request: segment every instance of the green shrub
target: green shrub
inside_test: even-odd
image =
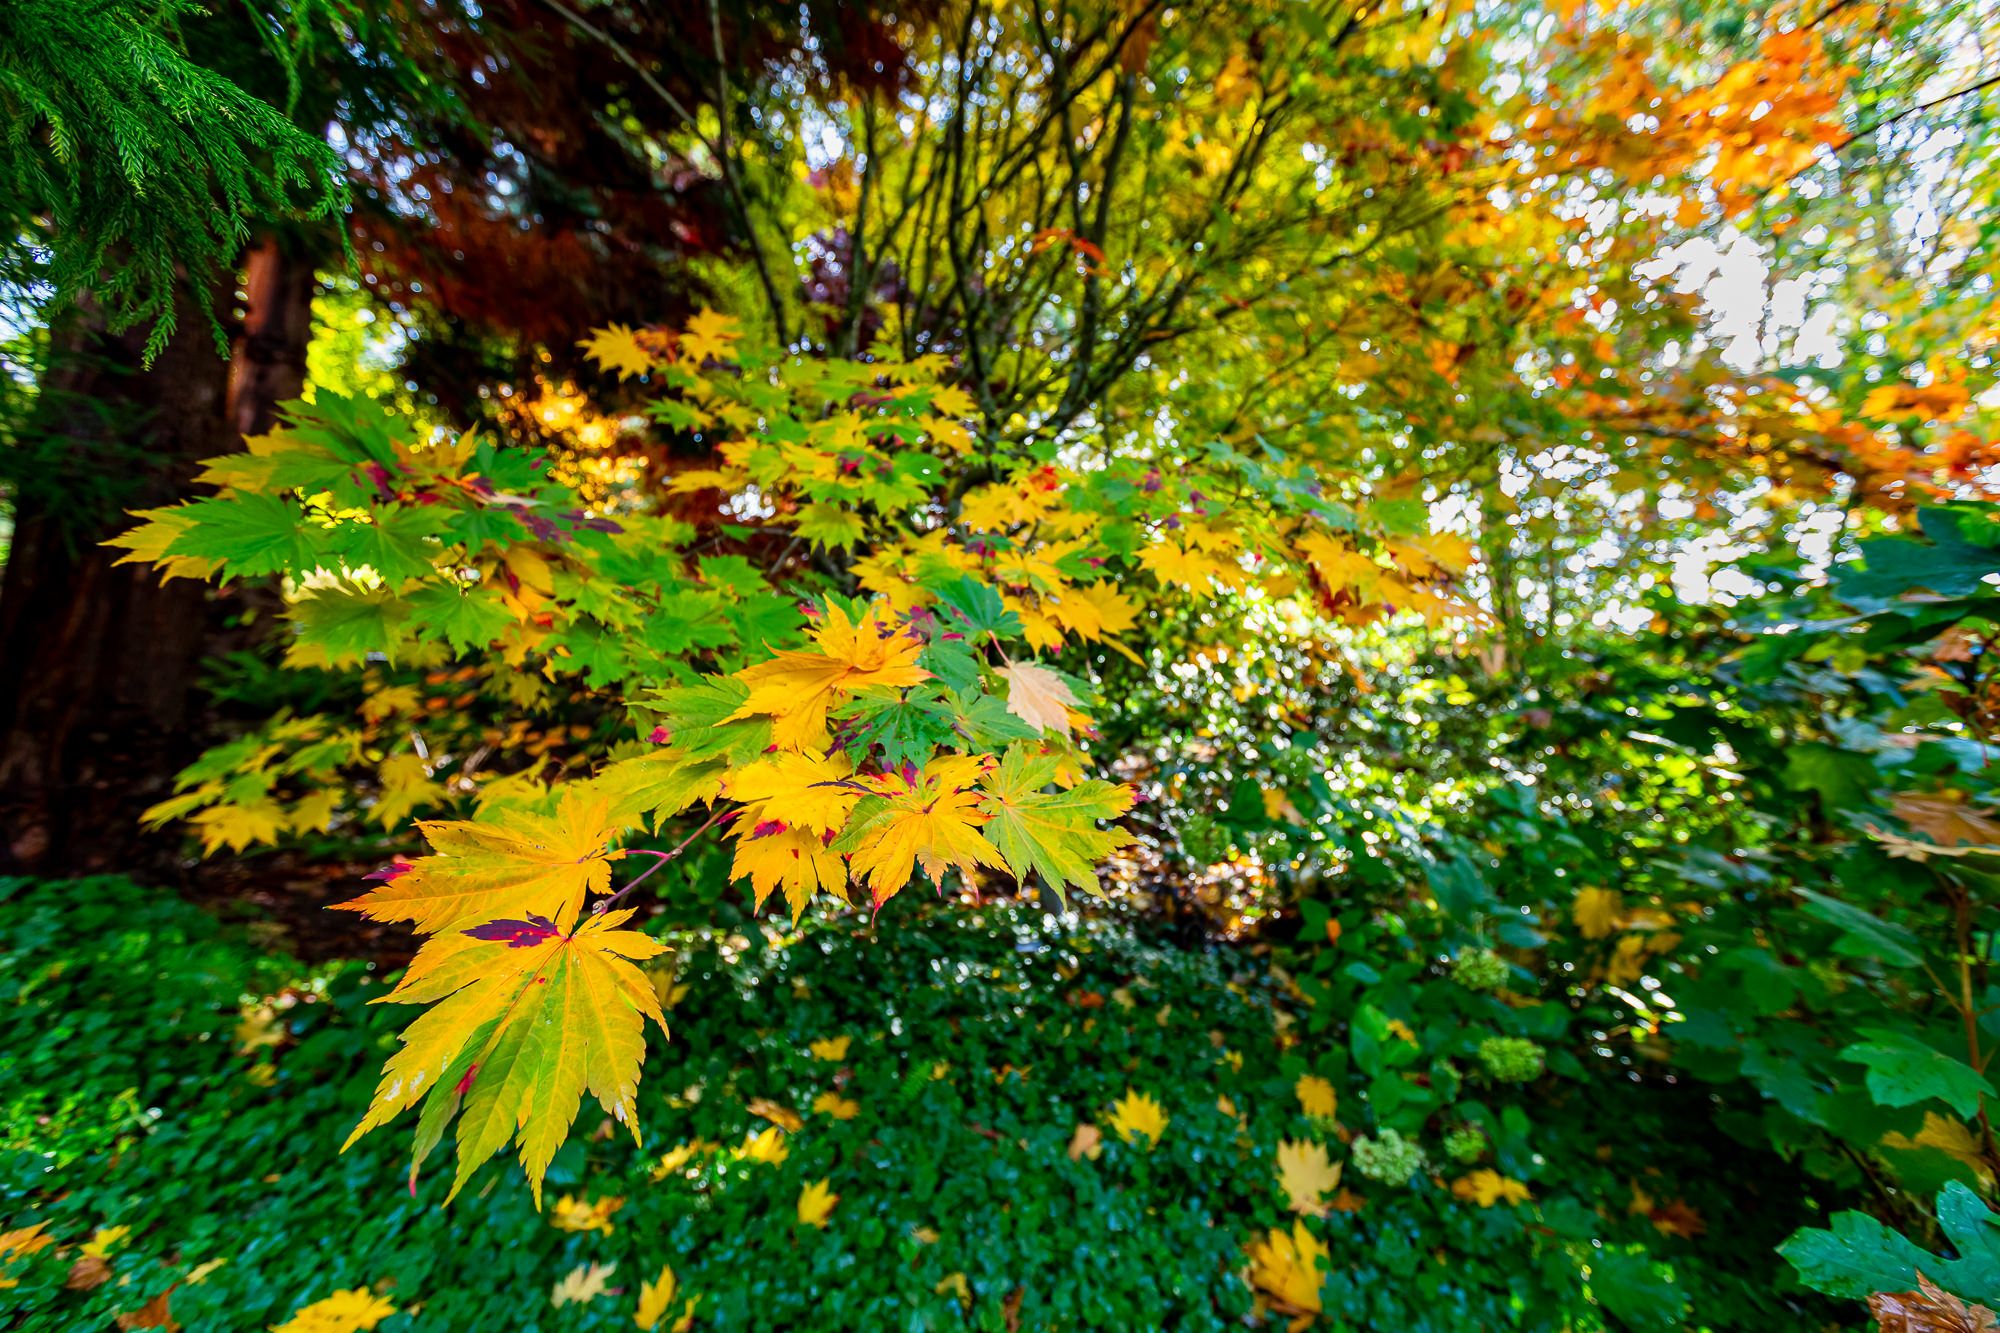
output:
[[[1242,1327],[1254,1301],[1241,1276],[1246,1241],[1293,1220],[1275,1183],[1276,1142],[1313,1136],[1292,1087],[1317,1068],[1340,1083],[1344,1118],[1360,1129],[1368,1101],[1316,1048],[1274,982],[1224,956],[1157,947],[1116,921],[1047,918],[1014,906],[895,913],[724,936],[678,935],[673,1042],[650,1053],[640,1099],[647,1145],[585,1121],[550,1170],[551,1212],[537,1216],[518,1172],[489,1165],[447,1211],[448,1165],[434,1159],[410,1192],[398,1144],[372,1137],[339,1154],[399,1018],[369,1004],[388,980],[364,963],[303,966],[268,957],[172,896],[111,879],[64,884],[0,883],[0,1043],[8,1141],[0,1161],[0,1230],[43,1221],[60,1243],[7,1269],[20,1285],[0,1291],[0,1324],[37,1333],[102,1328],[210,1259],[228,1262],[170,1297],[173,1315],[190,1330],[263,1330],[337,1289],[374,1285],[405,1309],[383,1331],[629,1329],[639,1283],[671,1263],[706,1328],[1005,1329],[1115,1329]],[[1712,1217],[1740,1192],[1730,1144],[1695,1115],[1606,1083],[1589,1095],[1546,1098],[1534,1124],[1518,1109],[1457,1105],[1490,1136],[1497,1168],[1532,1185],[1532,1205],[1479,1208],[1424,1173],[1394,1191],[1347,1172],[1363,1206],[1309,1222],[1333,1254],[1323,1292],[1328,1328],[1599,1329],[1622,1303],[1631,1326],[1797,1327],[1806,1307],[1770,1294],[1785,1271],[1773,1248],[1793,1224],[1779,1191],[1720,1243],[1664,1237],[1626,1207],[1631,1179],[1667,1182]],[[1150,1152],[1105,1133],[1100,1155],[1068,1153],[1079,1123],[1101,1123],[1128,1087],[1160,1099],[1170,1127]],[[778,1166],[739,1160],[728,1151],[766,1123],[747,1108],[759,1098],[806,1116]],[[109,1254],[113,1280],[91,1291],[64,1291],[75,1245],[110,1225],[132,1230]],[[550,1222],[559,1196],[624,1199],[607,1234],[563,1232]],[[616,1263],[611,1296],[555,1309],[549,1288],[582,1263]],[[824,1178],[841,1198],[824,1231],[798,1226],[794,1208],[803,1185]],[[651,1181],[662,1153],[698,1139],[721,1144]],[[845,1121],[811,1107],[829,1092],[859,1108]],[[812,1042],[848,1037],[837,1061],[816,1057]],[[1760,1159],[1761,1181],[1782,1185],[1783,1167]]]

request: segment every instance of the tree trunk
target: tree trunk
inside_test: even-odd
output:
[[[267,237],[246,255],[243,320],[228,363],[218,356],[198,311],[182,309],[178,334],[149,371],[139,368],[144,330],[110,336],[88,310],[76,311],[59,330],[13,486],[16,524],[0,594],[0,868],[43,875],[167,870],[182,840],[179,831],[148,838],[137,825],[141,811],[170,793],[173,775],[199,751],[204,738],[195,686],[204,656],[242,643],[240,605],[189,579],[163,584],[147,565],[115,563],[121,552],[100,544],[132,525],[126,512],[187,499],[198,461],[237,448],[241,436],[271,430],[279,403],[298,397],[304,386],[316,265],[298,244]]]
[[[318,266],[313,255],[300,253],[299,245],[268,236],[246,255],[244,289],[247,299],[242,330],[232,351],[227,409],[230,438],[264,434],[274,426],[277,405],[300,397],[305,384],[307,351],[311,335],[312,308]]]
[[[138,812],[167,793],[173,773],[189,758],[190,702],[205,635],[205,585],[187,579],[162,586],[155,570],[136,564],[116,565],[121,552],[100,544],[132,524],[125,511],[170,503],[189,495],[196,463],[223,450],[227,370],[199,313],[184,301],[177,333],[149,371],[140,369],[145,327],[113,335],[89,307],[72,310],[52,332],[50,362],[11,469],[15,524],[0,593],[0,866],[47,875],[131,869],[160,860],[160,848],[143,855],[137,823]]]

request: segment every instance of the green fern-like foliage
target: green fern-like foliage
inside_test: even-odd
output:
[[[175,291],[183,281],[196,292],[218,338],[222,332],[207,298],[237,261],[253,218],[326,218],[345,208],[349,194],[339,160],[329,143],[295,125],[285,113],[189,55],[182,27],[211,21],[192,0],[12,0],[0,5],[0,218],[7,245],[28,244],[42,253],[44,278],[60,298],[88,290],[115,329],[150,321],[147,358],[164,346],[175,326]],[[272,42],[272,59],[283,61],[283,46]]]

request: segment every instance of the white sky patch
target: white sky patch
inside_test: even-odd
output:
[[[1839,310],[1829,302],[1815,300],[1824,284],[1812,273],[1773,282],[1764,248],[1744,233],[1728,227],[1719,238],[1704,235],[1694,236],[1636,267],[1640,278],[1670,284],[1678,294],[1700,294],[1708,338],[1722,347],[1721,359],[1734,369],[1747,373],[1772,366],[1781,356],[1793,362],[1814,361],[1823,366],[1838,364],[1840,346],[1833,336]]]

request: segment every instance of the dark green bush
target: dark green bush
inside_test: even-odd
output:
[[[448,1162],[438,1157],[410,1193],[400,1138],[386,1133],[336,1151],[363,1107],[398,1015],[366,1004],[386,980],[358,962],[310,968],[267,956],[168,894],[107,880],[0,886],[0,1080],[6,1108],[0,1230],[44,1220],[60,1244],[12,1265],[0,1325],[32,1330],[102,1329],[211,1258],[229,1262],[171,1297],[173,1315],[191,1330],[262,1330],[341,1287],[379,1286],[403,1309],[384,1331],[630,1329],[638,1284],[671,1262],[707,1328],[1004,1329],[1014,1308],[1020,1329],[1224,1329],[1252,1315],[1242,1247],[1289,1218],[1272,1161],[1280,1137],[1337,1137],[1307,1124],[1292,1085],[1311,1068],[1333,1074],[1354,1131],[1371,1128],[1344,1061],[1315,1061],[1315,1025],[1244,958],[1157,948],[1116,922],[1048,918],[1013,907],[886,912],[872,934],[858,921],[810,922],[800,934],[681,940],[674,1041],[650,1053],[642,1093],[647,1147],[584,1123],[550,1172],[551,1195],[623,1196],[610,1234],[566,1233],[535,1212],[519,1174],[489,1165],[447,1211]],[[1501,1169],[1531,1183],[1534,1206],[1481,1208],[1453,1196],[1436,1175],[1395,1190],[1347,1173],[1365,1205],[1323,1223],[1333,1251],[1321,1327],[1412,1330],[1807,1326],[1804,1309],[1769,1294],[1785,1270],[1772,1248],[1801,1217],[1730,1215],[1739,1181],[1755,1180],[1764,1206],[1784,1197],[1780,1163],[1746,1159],[1707,1127],[1707,1101],[1590,1076],[1555,1080],[1479,1111]],[[1158,1097],[1172,1120],[1152,1153],[1106,1136],[1102,1157],[1071,1160],[1066,1149],[1080,1120],[1101,1124],[1128,1086]],[[778,1167],[734,1160],[758,1097],[808,1115]],[[1725,1223],[1699,1239],[1663,1237],[1627,1207],[1635,1180]],[[114,1224],[133,1232],[110,1256],[113,1280],[86,1293],[63,1289],[75,1245]],[[549,1288],[580,1262],[615,1263],[614,1296],[554,1309]],[[284,1042],[241,1054],[236,1032],[242,1006],[274,1000]],[[842,1198],[823,1232],[796,1223],[800,1188],[825,1177]],[[648,1174],[662,1151],[699,1136],[725,1145],[655,1185]],[[809,1112],[814,1096],[836,1089],[862,1108],[851,1121]],[[815,1059],[808,1043],[845,1034],[853,1043],[840,1063]],[[964,1273],[970,1310],[942,1283]]]

